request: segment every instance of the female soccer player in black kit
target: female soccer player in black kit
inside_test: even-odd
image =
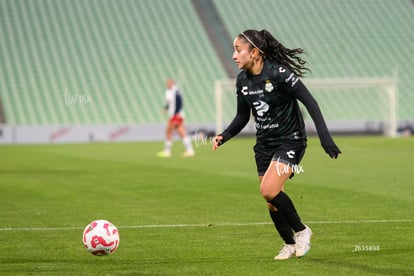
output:
[[[332,139],[317,103],[300,79],[308,68],[304,66],[306,62],[298,55],[304,53],[302,48],[292,49],[286,48],[267,31],[247,30],[236,36],[233,44],[234,48],[233,59],[242,71],[238,75],[236,84],[237,102],[237,111],[235,117],[225,131],[213,138],[212,142],[214,150],[240,132],[249,121],[251,111],[255,118],[256,132],[255,158],[260,182],[260,191],[267,203],[271,217],[279,234],[286,244],[274,259],[279,260],[289,259],[294,256],[300,257],[305,255],[309,251],[312,232],[310,228],[303,224],[290,198],[284,191],[284,184],[293,174],[303,156],[307,143],[304,121],[297,100],[303,103],[314,121],[321,144],[330,157],[336,159],[341,152]]]

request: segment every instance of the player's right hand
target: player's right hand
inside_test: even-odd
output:
[[[212,140],[212,149],[213,151],[217,150],[220,145],[222,144],[223,136],[219,135],[215,136]]]

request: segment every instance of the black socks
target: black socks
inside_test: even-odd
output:
[[[280,191],[274,198],[268,201],[270,203],[280,211],[285,219],[292,229],[296,232],[302,231],[306,228],[304,224],[302,223],[298,214],[290,198],[282,191]]]
[[[270,215],[274,223],[275,227],[278,232],[280,236],[285,242],[285,244],[295,244],[295,242],[293,238],[293,234],[292,229],[286,219],[280,211],[273,211],[269,210]]]

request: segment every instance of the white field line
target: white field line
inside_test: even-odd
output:
[[[201,224],[162,224],[144,225],[122,226],[117,227],[120,229],[133,229],[156,228],[181,228],[204,227],[227,227],[248,226],[267,225],[271,225],[271,222],[254,222],[252,223],[233,223]],[[306,221],[305,223],[310,225],[315,224],[353,224],[386,223],[410,223],[414,222],[414,219],[398,219],[394,220],[360,220],[326,221]],[[3,227],[5,228],[0,228],[0,232],[11,231],[53,231],[76,230],[83,230],[85,227],[23,227],[11,228]]]

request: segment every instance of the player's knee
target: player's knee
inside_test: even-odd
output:
[[[261,194],[263,198],[267,201],[269,201],[273,199],[273,198],[280,192],[273,189],[271,189],[265,186],[261,186],[260,191]]]

